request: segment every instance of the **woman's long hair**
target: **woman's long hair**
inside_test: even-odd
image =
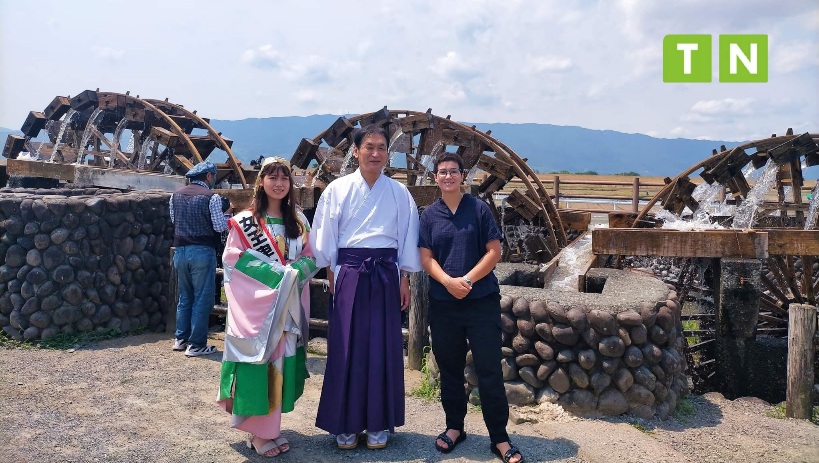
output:
[[[286,160],[279,158],[272,158],[272,160],[266,160],[263,165],[261,170],[258,175],[254,186],[253,197],[249,209],[256,220],[258,224],[264,224],[266,220],[268,204],[269,203],[267,195],[264,190],[263,183],[264,177],[277,173],[287,176],[290,187],[288,193],[282,200],[282,217],[285,228],[285,235],[289,238],[297,238],[303,233],[304,227],[297,215],[297,202],[293,194],[295,188],[293,179],[289,165]]]

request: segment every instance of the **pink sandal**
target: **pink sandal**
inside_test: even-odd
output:
[[[260,447],[257,447],[253,442],[254,436],[250,436],[246,442],[247,446],[254,451],[259,455],[266,457],[274,457],[279,455],[283,453],[279,448],[279,446],[275,440],[271,440],[266,443]],[[266,454],[274,449],[276,449],[277,453],[270,455]]]

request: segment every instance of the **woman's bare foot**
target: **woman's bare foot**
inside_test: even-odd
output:
[[[260,437],[254,436],[252,439],[252,443],[254,448],[257,452],[271,442],[276,443],[271,439],[265,439]],[[261,452],[260,455],[267,457],[273,457],[278,455],[282,453],[281,446],[274,446],[262,454]]]
[[[501,456],[506,455],[506,452],[511,448],[511,444],[507,441],[508,442],[504,442],[496,444],[496,447],[500,453]],[[520,453],[514,453],[507,462],[511,463],[519,463],[523,458]]]
[[[447,429],[446,434],[454,443],[460,435],[461,431],[454,429]],[[448,444],[439,438],[436,440],[436,444],[440,447],[444,449],[449,449]]]

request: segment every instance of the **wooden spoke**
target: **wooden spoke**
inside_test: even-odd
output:
[[[411,189],[418,205],[422,207],[434,200],[437,189],[433,184],[432,162],[445,153],[457,153],[462,157],[472,193],[491,206],[495,217],[507,237],[502,255],[508,260],[518,262],[546,263],[569,243],[568,234],[551,196],[535,173],[512,149],[490,135],[452,120],[434,115],[431,111],[421,112],[402,110],[389,110],[385,107],[372,113],[340,118],[327,129],[311,139],[304,139],[291,157],[291,163],[306,169],[314,160],[318,165],[311,175],[325,183],[354,171],[356,164],[349,151],[356,129],[372,124],[380,125],[387,133],[389,154],[392,160],[385,169],[386,174],[404,183]],[[506,200],[497,198],[500,189],[514,179],[523,184],[525,188],[505,194]],[[531,232],[524,236],[514,236],[523,225]],[[398,159],[406,160],[405,167],[394,161]],[[576,237],[580,231],[572,231]]]

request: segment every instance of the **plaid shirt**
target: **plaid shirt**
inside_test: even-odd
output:
[[[212,192],[204,182],[194,181],[189,185],[179,189],[170,197],[169,209],[174,227],[174,246],[201,245],[211,246],[218,249],[221,242],[220,234],[227,228],[226,219],[221,209],[222,201],[220,196]]]
[[[208,207],[210,212],[213,231],[220,233],[227,230],[227,222],[222,211],[222,200],[221,196],[217,194],[213,194],[210,199]],[[173,196],[171,196],[169,204],[169,211],[171,220],[176,226],[174,211]],[[190,183],[195,184],[211,189],[204,182],[197,180]]]

